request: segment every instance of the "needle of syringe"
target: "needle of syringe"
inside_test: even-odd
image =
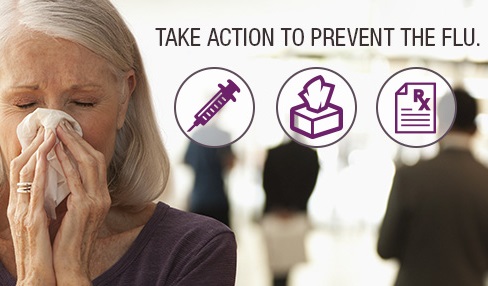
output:
[[[194,128],[198,125],[197,124],[193,124],[193,126],[186,132],[189,132]]]

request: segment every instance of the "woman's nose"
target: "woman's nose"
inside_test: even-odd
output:
[[[66,108],[65,107],[64,103],[57,101],[48,101],[47,103],[46,101],[44,108],[49,109],[56,110],[65,111]]]

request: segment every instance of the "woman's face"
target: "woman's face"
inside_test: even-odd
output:
[[[123,85],[133,80],[133,75],[126,76],[123,80],[118,80],[105,60],[82,46],[66,40],[50,37],[37,33],[33,33],[10,41],[0,54],[0,150],[4,160],[7,163],[20,154],[21,148],[16,136],[16,128],[26,115],[41,107],[45,108],[61,110],[69,114],[79,122],[83,131],[83,138],[93,147],[104,154],[108,165],[113,154],[116,132],[123,124],[129,96],[132,86],[123,89]]]

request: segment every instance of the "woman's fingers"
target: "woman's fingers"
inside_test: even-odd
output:
[[[35,169],[36,163],[37,162],[36,153],[34,153],[28,160],[26,164],[22,167],[19,173],[19,178],[17,182],[13,182],[15,183],[17,187],[16,192],[18,194],[26,194],[25,196],[23,195],[19,195],[17,200],[19,202],[23,201],[28,202],[29,200],[25,200],[20,198],[28,198],[30,193],[30,190],[32,186]],[[22,193],[22,191],[25,187],[26,191]],[[30,186],[27,185],[30,184]]]
[[[71,202],[73,203],[72,210],[76,209],[80,209],[84,207],[89,209],[85,216],[96,214],[99,216],[107,211],[111,203],[106,180],[106,169],[105,158],[103,154],[95,149],[76,132],[68,122],[63,121],[57,129],[58,136],[61,142],[55,149],[58,159],[61,165],[66,178],[67,183],[72,195],[68,200],[68,212],[69,214]],[[75,160],[72,163],[71,159]]]
[[[46,139],[40,146],[37,152],[36,157],[37,164],[35,165],[35,169],[32,189],[30,197],[30,212],[44,212],[45,191],[47,178],[47,171],[48,167],[47,158],[48,154],[54,147],[56,143],[56,137],[54,133],[49,130]]]
[[[65,150],[61,141],[55,148],[55,151],[64,173],[68,187],[73,195],[77,196],[81,194],[77,190],[84,188],[81,180],[80,175],[76,168],[74,167]]]
[[[68,122],[62,122],[58,128],[58,136],[78,165],[78,170],[71,170],[73,166],[72,164],[67,164],[68,155],[60,157],[67,160],[62,166],[69,168],[64,171],[72,172],[74,171],[79,172],[83,184],[87,193],[96,195],[101,186],[106,186],[106,169],[105,158],[102,153],[96,150],[78,134],[74,130]],[[63,153],[68,154],[65,149]],[[56,154],[60,153],[59,148]],[[68,173],[64,175],[68,177]]]
[[[27,162],[21,169],[18,176],[19,178],[18,183],[15,183],[14,191],[11,191],[11,195],[15,198],[16,203],[14,205],[15,207],[14,222],[25,221],[25,216],[29,215],[28,220],[32,220],[34,215],[43,215],[44,201],[44,191],[46,179],[46,165],[47,155],[53,148],[55,144],[55,137],[52,131],[48,131],[48,135],[45,141],[42,142],[37,150],[37,152],[33,153]]]
[[[29,161],[38,149],[43,142],[44,136],[44,128],[40,127],[36,135],[36,136],[32,142],[28,147],[24,149],[20,155],[14,159],[12,161],[10,165],[10,175],[9,179],[10,183],[10,194],[9,205],[12,206],[16,205],[17,195],[17,183],[21,182],[20,175],[21,171],[24,167]],[[33,178],[31,178],[30,181],[31,183]],[[27,173],[27,170],[23,171]],[[31,170],[34,171],[34,169]]]

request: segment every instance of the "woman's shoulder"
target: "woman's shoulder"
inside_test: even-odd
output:
[[[185,268],[192,262],[197,264],[208,264],[212,260],[216,263],[231,259],[225,263],[231,263],[235,258],[237,245],[234,233],[224,224],[212,218],[176,209],[160,202],[157,206],[153,216],[146,226],[143,235],[150,235],[150,241],[146,249],[158,249],[159,254],[165,257],[173,257],[175,263]],[[201,260],[208,260],[206,263]]]
[[[166,238],[173,237],[180,239],[183,237],[190,239],[196,236],[200,241],[204,238],[210,239],[213,237],[224,234],[229,234],[233,236],[232,231],[224,224],[212,218],[188,212],[174,208],[160,201],[157,205],[153,215],[146,227],[155,227],[157,232],[162,235],[163,233]]]
[[[153,214],[123,258],[111,269],[95,281],[94,285],[125,285],[123,281],[132,281],[134,285],[144,285],[148,283],[160,285],[208,285],[206,284],[198,284],[204,281],[211,284],[218,276],[228,282],[220,285],[232,285],[235,278],[236,262],[236,241],[233,232],[225,225],[213,219],[173,208],[164,203],[160,202],[156,206]]]
[[[152,248],[155,249],[162,246],[170,247],[160,252],[166,259],[171,260],[172,270],[164,284],[172,284],[177,281],[182,285],[208,285],[215,284],[218,279],[221,285],[234,285],[236,268],[236,252],[237,246],[234,234],[227,226],[215,219],[184,211],[173,208],[163,203],[158,203],[153,217],[158,219],[156,230],[152,238],[155,243]]]

